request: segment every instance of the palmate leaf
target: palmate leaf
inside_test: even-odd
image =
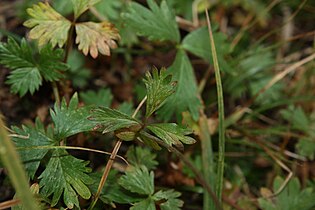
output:
[[[154,193],[154,174],[152,170],[149,174],[148,170],[145,166],[141,166],[139,167],[134,167],[130,168],[130,171],[126,171],[125,175],[122,176],[118,181],[119,184],[124,188],[130,191],[130,192],[137,193],[141,195],[150,195]]]
[[[301,191],[301,187],[298,178],[294,178],[292,179],[291,179],[282,192],[273,199],[269,199],[261,198],[257,201],[259,201],[259,206],[264,210],[278,210],[282,209],[289,210],[294,210],[298,209],[309,210],[314,209],[315,205],[315,199],[314,201],[315,194],[314,189],[310,188],[307,188]],[[273,186],[275,192],[280,188],[284,181],[281,177],[276,177],[274,181]]]
[[[175,82],[171,82],[172,78],[172,76],[166,73],[166,69],[162,68],[159,73],[158,69],[154,68],[151,75],[150,71],[146,73],[146,78],[143,80],[146,86],[147,92],[146,113],[146,117],[148,117],[154,113],[165,101],[174,91],[176,83]]]
[[[173,190],[162,190],[157,192],[156,192],[153,197],[154,200],[158,201],[162,200],[166,200],[166,201],[160,204],[160,206],[161,210],[180,210],[184,203],[182,200],[178,199],[181,195],[182,194]]]
[[[76,43],[79,44],[78,49],[82,51],[86,56],[89,52],[94,59],[98,56],[98,52],[104,55],[110,55],[110,48],[115,48],[118,46],[114,40],[119,40],[120,38],[118,31],[114,26],[114,25],[109,22],[103,21],[105,22],[97,23],[91,22],[77,23],[75,27],[77,35],[76,39]]]
[[[141,128],[141,123],[139,122],[135,119],[127,115],[120,112],[119,111],[104,107],[98,107],[100,108],[93,109],[89,119],[97,125],[96,128],[100,129],[104,133],[106,133],[118,130],[123,128],[127,128],[134,127],[136,130]]]
[[[173,75],[173,80],[177,81],[176,92],[167,99],[165,104],[160,108],[158,112],[159,116],[165,120],[169,120],[175,112],[178,117],[185,111],[189,110],[194,120],[197,120],[199,116],[199,110],[201,105],[200,101],[198,97],[198,91],[195,77],[193,72],[193,68],[186,53],[181,49],[179,49],[176,56],[174,63],[168,68],[168,73]]]
[[[60,61],[63,56],[63,52],[61,49],[53,50],[51,46],[49,45],[44,46],[39,52],[39,54],[35,57],[36,52],[32,49],[28,43],[23,38],[20,45],[13,39],[9,38],[7,43],[0,43],[0,63],[12,70],[10,74],[6,83],[11,85],[11,91],[14,93],[19,93],[20,96],[24,96],[28,91],[32,94],[37,90],[42,83],[42,78],[48,81],[56,81],[63,77],[60,71],[67,70],[68,66]]]
[[[75,92],[67,107],[66,101],[63,99],[60,106],[56,103],[53,110],[50,110],[50,113],[55,126],[55,137],[57,140],[61,140],[65,138],[78,133],[92,130],[96,124],[93,122],[87,119],[90,114],[91,106],[78,107],[78,96]]]
[[[31,39],[37,39],[40,47],[50,42],[54,48],[57,44],[61,48],[66,42],[68,38],[68,33],[72,23],[57,12],[47,3],[38,2],[40,3],[33,5],[33,7],[27,9],[27,12],[32,18],[24,22],[24,26],[29,27],[27,28],[32,28],[29,35]]]
[[[78,194],[85,199],[90,199],[91,193],[89,189],[86,185],[93,183],[93,180],[89,177],[88,173],[91,172],[91,169],[85,166],[89,163],[86,161],[80,160],[70,155],[64,150],[54,150],[54,151],[45,169],[39,178],[40,180],[41,194],[46,197],[50,197],[52,194],[51,206],[55,206],[58,202],[63,193],[63,200],[67,207],[71,209],[75,206],[79,207]]]
[[[192,133],[190,130],[180,126],[174,123],[162,123],[158,124],[151,124],[146,127],[162,140],[170,146],[174,145],[177,147],[182,149],[183,147],[182,143],[188,144],[192,144],[196,142],[196,140],[186,135],[188,135]]]
[[[142,35],[146,36],[152,40],[169,40],[174,41],[178,43],[180,42],[180,36],[179,32],[174,13],[167,5],[166,1],[162,1],[160,8],[154,0],[147,0],[148,5],[150,10],[138,3],[131,2],[128,13],[124,14],[127,23],[137,32]]]
[[[74,10],[74,14],[75,18],[77,18],[87,10],[88,10],[90,6],[92,6],[97,3],[101,1],[102,0],[71,0],[73,5]]]
[[[47,135],[43,125],[37,118],[35,127],[26,126],[22,126],[22,128],[14,127],[12,129],[17,135],[12,138],[19,152],[21,158],[24,163],[25,168],[27,172],[31,179],[33,179],[42,159],[47,153],[50,149],[35,149],[37,148],[30,149],[30,147],[54,145],[56,143],[52,138]]]
[[[156,210],[155,204],[154,200],[150,197],[147,198],[141,201],[134,204],[130,209],[131,210]]]

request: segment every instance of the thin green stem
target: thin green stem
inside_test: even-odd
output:
[[[224,176],[224,160],[225,154],[224,156],[225,150],[225,136],[224,115],[224,106],[223,91],[221,79],[219,66],[216,51],[215,44],[212,32],[211,24],[207,9],[206,11],[205,9],[207,18],[208,30],[210,39],[212,55],[213,59],[215,74],[216,83],[217,91],[218,104],[219,120],[219,130],[218,128],[219,134],[219,154],[217,167],[216,192],[217,196],[220,202],[222,199],[222,192]]]
[[[2,162],[7,170],[12,183],[16,190],[18,198],[22,201],[25,209],[39,210],[38,203],[34,198],[30,190],[26,174],[23,168],[22,163],[18,155],[12,142],[9,137],[7,132],[5,128],[4,122],[2,121],[2,117],[0,114],[0,155]]]

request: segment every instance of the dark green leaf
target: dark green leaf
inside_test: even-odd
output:
[[[139,146],[135,147],[133,146],[129,148],[126,155],[129,163],[136,167],[140,167],[142,165],[146,166],[148,170],[155,169],[158,164],[158,162],[154,159],[156,158],[156,154],[152,153],[149,149],[140,147]]]
[[[161,190],[154,194],[153,198],[155,201],[166,200],[166,201],[160,204],[160,206],[161,210],[180,210],[184,203],[182,200],[178,199],[178,198],[182,194],[173,190]]]
[[[101,192],[100,199],[105,203],[110,204],[113,202],[117,203],[126,204],[137,202],[143,199],[132,193],[126,190],[121,187],[120,186],[117,181],[119,177],[117,171],[112,169],[110,172],[105,185]],[[92,185],[89,185],[89,189],[90,187],[92,193],[94,194],[97,192],[98,186],[102,176],[102,173],[94,173],[90,175],[94,182]]]
[[[162,140],[170,146],[174,145],[179,148],[183,148],[182,142],[186,144],[192,144],[196,142],[192,137],[186,136],[192,133],[190,130],[180,126],[174,123],[163,123],[159,124],[152,124],[146,127],[150,130]]]
[[[101,14],[105,16],[110,20],[115,20],[117,21],[120,17],[120,12],[122,8],[123,4],[123,1],[117,0],[101,0],[95,7],[97,11]]]
[[[45,169],[38,179],[40,179],[41,193],[43,196],[48,197],[52,195],[51,205],[54,206],[56,205],[63,194],[63,200],[67,207],[71,209],[75,206],[79,207],[78,195],[85,199],[89,199],[91,195],[90,191],[87,186],[94,182],[87,173],[89,173],[92,169],[85,167],[89,162],[77,159],[70,155],[64,150],[55,150],[52,155]]]
[[[118,110],[119,111],[130,116],[134,113],[135,110],[132,103],[130,102],[123,102],[123,103],[119,105]]]
[[[151,75],[150,71],[146,73],[146,78],[143,80],[146,86],[147,92],[146,113],[146,117],[148,117],[153,114],[156,110],[162,106],[165,101],[174,91],[176,83],[172,82],[172,76],[167,74],[166,69],[162,68],[159,73],[158,69],[154,68]]]
[[[137,193],[143,195],[150,195],[154,193],[154,174],[151,170],[150,174],[148,170],[145,166],[140,166],[142,167],[131,167],[129,171],[126,171],[125,175],[122,176],[118,181],[121,187],[122,187],[132,192]]]
[[[14,93],[19,93],[20,96],[24,96],[28,91],[32,94],[37,90],[42,83],[42,77],[49,81],[57,81],[64,76],[59,72],[66,70],[69,66],[59,61],[63,58],[63,53],[61,49],[55,50],[49,45],[43,47],[40,51],[38,56],[34,57],[35,52],[23,38],[20,45],[13,39],[9,38],[7,43],[0,43],[0,63],[12,70],[11,74],[9,75],[6,83],[11,85],[11,91]]]
[[[191,63],[185,52],[180,49],[177,53],[176,58],[174,62],[170,68],[169,66],[168,73],[173,75],[173,80],[177,81],[176,92],[169,97],[166,102],[161,108],[158,112],[161,117],[166,120],[170,119],[175,112],[179,118],[182,112],[189,110],[194,120],[197,120],[199,116],[199,110],[201,105],[200,101],[198,97],[198,91],[196,81]]]
[[[156,210],[155,204],[153,199],[151,197],[147,197],[149,198],[143,200],[139,202],[134,204],[130,209],[131,210]]]
[[[119,129],[132,127],[139,128],[141,127],[141,124],[135,119],[131,117],[116,110],[115,110],[108,108],[102,107],[98,107],[100,108],[93,109],[92,112],[91,116],[88,118],[92,121],[97,124],[97,128],[101,129],[103,133],[114,131]]]
[[[26,170],[31,179],[33,179],[42,159],[47,153],[50,149],[35,149],[37,148],[30,149],[30,147],[45,146],[54,145],[54,140],[47,136],[42,123],[37,118],[35,127],[23,126],[22,125],[22,129],[15,127],[11,128],[16,132],[17,135],[11,138],[15,143],[25,167]]]
[[[88,105],[93,105],[106,107],[110,107],[113,97],[111,93],[110,89],[106,89],[104,88],[102,89],[97,90],[99,91],[94,91],[90,90],[83,92],[80,93],[80,96],[85,104]]]
[[[196,30],[190,33],[183,39],[182,46],[183,48],[200,57],[212,64],[213,63],[209,35],[207,27],[203,27],[201,28]],[[217,50],[218,60],[220,68],[224,71],[231,71],[231,70],[224,58],[229,52],[229,45],[226,41],[226,37],[223,33],[219,32],[214,32],[213,35],[215,42],[216,46],[219,46],[215,49]]]
[[[315,199],[314,201],[315,194],[314,189],[310,188],[307,188],[301,191],[301,187],[298,178],[292,178],[281,193],[274,199],[273,200],[269,199],[260,198],[259,203],[260,207],[264,210],[277,210],[281,209],[290,210],[295,210],[299,209],[308,210],[314,209],[315,205]],[[280,188],[284,181],[282,178],[278,177],[274,180],[274,192],[275,192]]]
[[[50,110],[50,113],[55,126],[55,135],[58,140],[61,140],[72,135],[82,132],[92,130],[96,124],[88,119],[90,115],[90,110],[93,108],[89,106],[78,107],[78,96],[76,92],[71,99],[68,107],[64,99],[62,101],[60,106],[55,103],[54,110]]]
[[[127,20],[126,21],[133,29],[141,35],[147,36],[150,40],[169,40],[174,41],[178,43],[180,42],[180,37],[178,28],[173,11],[170,9],[165,1],[162,1],[160,8],[154,0],[147,0],[150,10],[138,3],[131,2],[129,12],[124,15]]]

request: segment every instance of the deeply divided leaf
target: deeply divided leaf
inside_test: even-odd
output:
[[[93,182],[93,181],[88,174],[91,170],[85,166],[89,163],[86,161],[80,160],[70,155],[64,150],[55,150],[52,155],[45,169],[38,179],[40,179],[41,193],[43,196],[48,197],[52,196],[51,205],[54,206],[56,205],[63,194],[63,200],[67,207],[71,209],[75,206],[79,207],[78,195],[85,199],[89,199],[91,195],[90,191],[87,186]]]
[[[156,210],[155,204],[154,201],[151,197],[149,197],[141,201],[134,204],[130,209],[131,210]]]
[[[86,56],[89,52],[94,59],[98,56],[98,52],[104,55],[110,55],[110,48],[116,48],[117,46],[115,40],[119,40],[120,38],[118,31],[114,26],[115,25],[105,21],[100,23],[89,22],[77,23],[75,27],[77,36],[76,39],[76,43],[79,45],[77,49],[81,50]]]
[[[91,115],[89,119],[96,124],[96,128],[102,130],[103,133],[106,133],[118,130],[118,129],[134,127],[136,129],[141,127],[141,124],[135,119],[131,117],[116,110],[115,110],[108,108],[102,107],[98,107],[100,108],[93,109]]]
[[[152,74],[152,75],[148,72],[147,71],[146,78],[143,80],[146,86],[147,92],[146,113],[146,117],[148,117],[154,113],[165,101],[174,91],[176,83],[172,82],[171,83],[172,76],[166,73],[166,69],[162,68],[160,72],[155,68],[154,67]]]
[[[173,75],[173,80],[177,81],[176,92],[170,96],[165,103],[158,112],[163,119],[168,120],[172,117],[172,115],[176,113],[177,116],[179,116],[185,111],[189,110],[194,120],[197,120],[199,116],[199,110],[201,105],[200,101],[198,97],[198,91],[195,77],[194,75],[192,66],[187,55],[183,50],[179,49],[176,56],[174,63],[169,67],[168,72]]]
[[[23,24],[28,28],[32,28],[29,35],[33,39],[37,39],[40,47],[50,42],[54,48],[57,44],[61,48],[66,42],[68,38],[68,32],[71,26],[71,22],[65,18],[57,12],[47,3],[38,2],[38,4],[34,4],[32,8],[27,8],[27,13],[32,17]]]
[[[125,14],[126,22],[137,32],[141,35],[146,36],[152,40],[169,40],[174,41],[178,43],[180,42],[180,36],[179,32],[174,13],[167,5],[166,1],[162,1],[160,8],[154,0],[149,0],[147,1],[149,9],[141,5],[142,4],[132,2],[130,5],[129,12]]]
[[[186,136],[192,133],[190,130],[180,126],[174,123],[163,123],[159,124],[151,124],[146,127],[162,140],[170,146],[174,145],[177,147],[182,149],[183,147],[182,143],[188,144],[192,144],[196,142],[195,139],[191,138],[192,137]]]
[[[47,153],[50,150],[47,148],[40,148],[36,149],[36,147],[47,146],[54,145],[54,140],[49,137],[46,133],[41,122],[37,119],[35,127],[26,126],[22,126],[22,128],[15,127],[11,128],[18,134],[11,138],[15,143],[26,170],[31,179],[33,179],[42,159]]]
[[[82,132],[91,130],[95,127],[95,123],[87,119],[90,114],[91,106],[78,107],[78,96],[76,92],[71,99],[68,105],[67,105],[65,100],[63,99],[60,106],[56,103],[53,110],[50,110],[50,113],[55,126],[55,135],[58,140],[61,140],[72,135]]]
[[[148,170],[145,166],[140,166],[142,167],[133,167],[128,171],[121,177],[120,178],[118,182],[124,188],[132,192],[137,193],[143,195],[150,195],[154,193],[154,174],[151,170],[150,174]]]
[[[42,83],[42,78],[48,81],[56,81],[64,76],[60,72],[65,70],[69,67],[60,61],[63,56],[63,51],[60,49],[54,51],[50,45],[45,46],[40,50],[38,55],[35,55],[39,52],[34,51],[27,42],[23,38],[20,45],[13,39],[9,38],[7,43],[0,43],[0,63],[12,70],[10,74],[6,83],[11,85],[11,91],[14,93],[19,93],[20,96],[24,96],[28,91],[32,94],[37,90]]]

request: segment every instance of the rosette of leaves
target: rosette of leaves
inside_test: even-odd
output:
[[[119,40],[120,36],[117,30],[112,23],[105,21],[100,23],[92,22],[83,22],[77,23],[76,20],[93,5],[99,2],[99,0],[72,0],[73,9],[75,18],[73,22],[64,17],[56,11],[47,3],[40,2],[27,9],[27,13],[32,17],[23,24],[27,27],[32,29],[29,34],[31,39],[37,39],[40,48],[49,43],[54,47],[58,45],[60,48],[64,46],[71,37],[70,31],[71,31],[71,27],[75,27],[76,35],[75,41],[78,45],[78,49],[82,51],[86,56],[89,52],[93,59],[97,57],[99,53],[105,55],[110,55],[110,48],[116,48],[117,46],[115,41]]]

